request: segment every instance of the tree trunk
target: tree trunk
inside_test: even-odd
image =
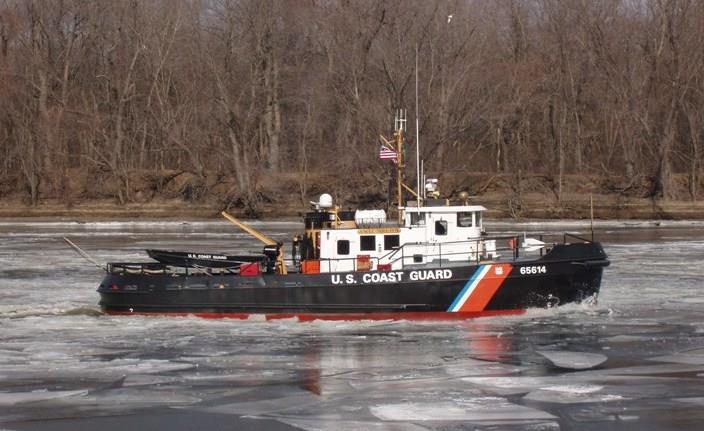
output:
[[[281,110],[279,96],[279,73],[278,62],[271,50],[268,54],[269,59],[266,63],[266,67],[264,71],[265,85],[265,89],[267,97],[266,109],[264,115],[264,120],[266,136],[266,142],[268,149],[265,159],[268,160],[268,165],[271,170],[275,170],[279,169],[280,149],[281,119]]]

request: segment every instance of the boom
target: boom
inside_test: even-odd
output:
[[[220,212],[225,218],[238,227],[262,242],[266,245],[277,245],[278,243],[264,234],[240,221],[228,213],[224,211]]]
[[[287,270],[284,258],[284,254],[283,245],[272,239],[255,229],[240,221],[225,211],[220,213],[229,221],[238,227],[262,242],[268,246],[276,246],[278,250],[276,261],[276,272],[280,274],[287,274]]]

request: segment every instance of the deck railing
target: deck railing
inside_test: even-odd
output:
[[[502,260],[515,261],[529,254],[522,246],[523,235],[505,235],[503,236],[485,236],[470,240],[447,242],[428,242],[406,243],[396,247],[380,257],[368,257],[371,264],[369,270],[378,270],[380,264],[394,265],[401,261],[401,268],[414,267],[430,264],[440,268],[460,262],[470,262],[479,263],[493,260],[501,256]],[[239,275],[239,267],[217,268],[192,266],[188,267],[175,266],[162,263],[119,263],[107,263],[107,272],[119,275],[157,275],[188,276]],[[565,233],[561,235],[534,234],[530,236],[546,244],[534,253],[541,255],[558,243],[567,244],[569,239],[581,242],[593,242],[576,234]],[[358,271],[358,255],[349,258],[319,259],[322,272],[338,272],[338,266],[342,266],[345,271]],[[494,250],[486,250],[484,244],[493,240],[495,245]],[[285,259],[286,264],[294,267],[297,262],[292,259]],[[424,249],[422,253],[413,253],[413,249]],[[459,255],[468,257],[461,259],[451,259]],[[546,241],[552,238],[559,240],[553,243]],[[421,255],[422,262],[413,262]]]
[[[591,240],[569,233],[561,234],[536,234],[529,236],[544,242],[545,246],[533,252],[529,252],[522,246],[525,239],[524,235],[485,236],[479,238],[460,241],[446,242],[428,242],[406,243],[399,246],[379,257],[369,257],[377,269],[379,264],[389,264],[393,265],[400,261],[401,269],[411,266],[418,266],[426,264],[433,264],[440,268],[460,262],[470,262],[479,263],[500,257],[505,260],[515,261],[523,257],[531,255],[542,255],[553,246],[560,243],[567,244],[569,239],[575,240],[579,242],[591,242]],[[329,272],[336,272],[337,268],[332,265],[345,267],[345,271],[358,271],[357,262],[357,256],[349,258],[327,258],[320,259],[321,269],[325,268]],[[482,245],[489,241],[494,241],[495,245],[494,250],[487,250]],[[409,259],[413,259],[420,254],[423,262],[408,262]],[[412,252],[413,248],[426,250],[421,254]],[[468,259],[452,259],[453,256],[468,256]],[[463,247],[462,251],[450,251],[458,247]],[[353,262],[351,268],[343,262]]]
[[[120,275],[181,275],[185,276],[194,275],[203,275],[207,276],[218,275],[234,275],[239,274],[239,267],[215,268],[194,266],[188,267],[178,266],[162,263],[154,263],[150,262],[138,263],[129,263],[117,262],[115,263],[108,263],[106,268],[108,273]]]

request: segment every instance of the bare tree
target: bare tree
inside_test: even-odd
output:
[[[519,216],[527,190],[551,190],[558,205],[564,202],[569,176],[599,175],[620,194],[651,195],[654,199],[701,198],[701,144],[704,133],[703,29],[704,5],[696,0],[603,0],[473,0],[465,2],[388,1],[222,0],[174,0],[107,2],[1,0],[0,15],[0,194],[22,197],[35,206],[46,199],[70,204],[75,199],[111,198],[122,204],[162,196],[246,207],[254,214],[262,200],[281,194],[294,194],[304,202],[325,173],[325,189],[352,200],[365,193],[365,183],[372,182],[376,190],[386,187],[384,164],[378,160],[378,135],[390,129],[394,109],[413,107],[416,48],[419,66],[421,154],[429,173],[463,181],[477,171],[502,180],[511,192],[510,210]]]

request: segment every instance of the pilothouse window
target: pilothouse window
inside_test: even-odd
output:
[[[384,250],[391,250],[395,248],[399,247],[400,242],[399,239],[399,235],[385,235],[384,238]]]
[[[424,225],[425,223],[425,213],[419,212],[412,212],[410,213],[411,217],[411,225]]]
[[[457,223],[458,227],[472,227],[473,225],[473,213],[471,212],[461,212],[457,213]]]
[[[373,234],[369,236],[360,236],[360,250],[363,251],[374,251],[376,248],[376,238]]]
[[[350,241],[348,240],[338,240],[337,243],[337,254],[340,255],[349,255],[350,251]]]
[[[447,235],[448,229],[447,221],[441,220],[435,222],[435,235]]]

